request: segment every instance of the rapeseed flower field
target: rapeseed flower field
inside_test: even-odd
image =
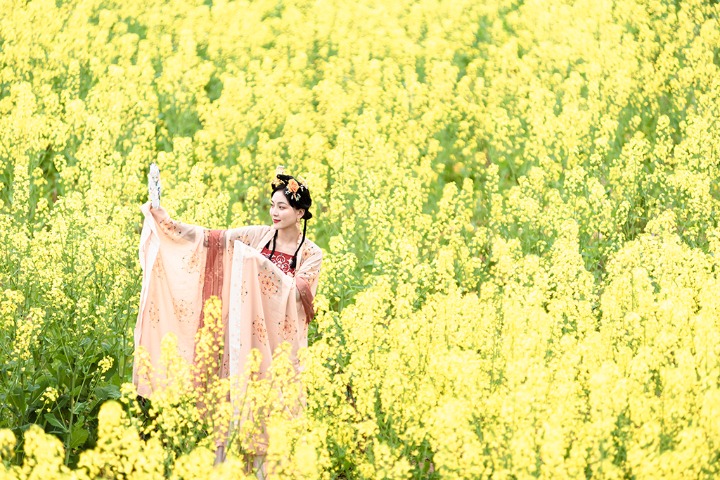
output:
[[[244,468],[252,451],[252,425],[245,423],[226,462],[214,468],[213,433],[231,417],[226,381],[210,377],[201,392],[187,382],[189,367],[178,362],[169,338],[165,356],[178,381],[148,404],[138,403],[130,380],[141,275],[137,253],[148,166],[156,161],[163,173],[163,204],[175,219],[214,228],[268,223],[269,184],[278,163],[307,180],[315,200],[308,234],[324,251],[323,272],[299,391],[284,349],[277,352],[271,377],[248,386],[248,406],[267,413],[267,468],[277,478],[337,479],[718,478],[720,464],[720,3],[706,0],[452,0],[161,0],[4,0],[0,8],[0,477],[9,479],[162,478],[256,478]],[[208,332],[218,328],[219,306],[210,302],[206,310]],[[218,352],[205,342],[208,357]]]

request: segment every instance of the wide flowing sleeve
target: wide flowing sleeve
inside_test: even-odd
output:
[[[134,361],[133,381],[137,386],[139,395],[148,396],[166,380],[161,368],[161,341],[169,334],[173,334],[177,340],[178,353],[186,360],[192,361],[194,354],[194,339],[202,306],[202,285],[207,249],[203,227],[179,223],[172,220],[163,208],[151,209],[149,203],[140,207],[145,216],[141,236],[139,252],[140,264],[143,272],[140,302],[134,337],[136,352],[143,350],[148,357],[152,371],[141,367],[140,362]]]
[[[314,300],[317,290],[318,282],[322,260],[322,251],[315,243],[308,242],[308,245],[303,249],[298,268],[295,274],[295,278],[298,297],[302,304],[305,315],[305,320],[308,324],[314,317]]]
[[[267,412],[260,412],[260,417],[254,417],[245,396],[248,383],[248,362],[252,350],[256,350],[261,355],[258,370],[252,374],[254,378],[265,379],[271,367],[273,354],[282,343],[289,343],[290,359],[298,372],[302,370],[298,357],[298,351],[307,345],[307,326],[297,297],[296,279],[284,272],[255,249],[236,240],[232,260],[230,295],[228,374],[231,386],[230,397],[240,424],[251,418],[262,426]],[[267,431],[262,428],[260,433],[255,434],[252,443],[257,454],[265,454],[267,447]]]
[[[282,342],[291,343],[294,360],[298,349],[307,345],[307,334],[305,326],[298,314],[299,310],[293,278],[284,273],[274,264],[255,249],[236,241],[232,262],[229,302],[229,375],[233,380],[242,382],[245,364],[251,349],[258,349],[262,355],[262,359],[259,372],[262,377],[269,369],[273,352]]]
[[[178,354],[189,363],[195,362],[195,335],[203,323],[203,305],[213,295],[221,299],[223,307],[223,320],[227,322],[231,260],[235,239],[250,245],[258,244],[271,228],[266,226],[251,226],[227,230],[213,230],[172,220],[163,207],[153,208],[148,203],[140,207],[145,216],[140,241],[139,255],[143,276],[139,309],[134,335],[136,353],[142,350],[149,360],[149,369],[141,368],[141,362],[135,361],[133,371],[133,381],[137,386],[139,395],[148,396],[167,381],[161,361],[161,343],[169,333],[176,337]]]

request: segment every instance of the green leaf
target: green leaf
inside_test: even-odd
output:
[[[43,389],[47,387],[48,385],[52,385],[57,383],[56,379],[52,376],[47,374],[42,374],[36,379],[36,383]]]
[[[59,421],[53,412],[47,412],[49,413],[45,413],[44,418],[53,426],[60,429],[63,433],[67,433],[68,429]]]
[[[111,384],[103,386],[99,386],[95,389],[95,393],[99,401],[110,399],[116,399],[120,398],[120,388],[116,385]]]
[[[72,432],[70,438],[70,448],[74,449],[82,445],[87,441],[89,434],[88,430],[84,429],[84,422],[77,422],[73,427]]]
[[[17,408],[17,410],[21,412],[25,411],[26,407],[27,408],[25,391],[20,387],[16,387],[13,392],[9,395],[10,403]]]
[[[88,402],[78,402],[73,405],[72,412],[75,416],[76,415],[82,411],[85,407],[87,403]]]
[[[119,386],[125,382],[125,381],[117,372],[113,374],[111,378],[106,380],[107,383],[114,385],[119,387]],[[117,362],[115,362],[116,366]]]

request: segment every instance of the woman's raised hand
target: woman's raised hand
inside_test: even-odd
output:
[[[154,162],[150,164],[150,169],[148,175],[148,185],[149,199],[151,203],[152,208],[159,209],[161,191],[160,174],[158,166]]]

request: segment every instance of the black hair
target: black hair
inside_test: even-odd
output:
[[[304,242],[306,237],[307,220],[312,219],[312,213],[308,210],[312,204],[312,200],[307,186],[297,181],[293,176],[282,174],[276,174],[277,179],[272,185],[271,197],[276,191],[282,191],[291,207],[304,210],[303,216],[301,217],[304,221],[302,239],[295,252],[290,263],[291,268],[295,269],[296,267],[298,253]],[[269,257],[270,261],[274,255],[278,231],[276,230],[272,240],[265,246],[269,249],[270,242],[272,242],[272,249]],[[291,180],[295,181],[299,188],[294,193],[289,190],[289,185]]]

